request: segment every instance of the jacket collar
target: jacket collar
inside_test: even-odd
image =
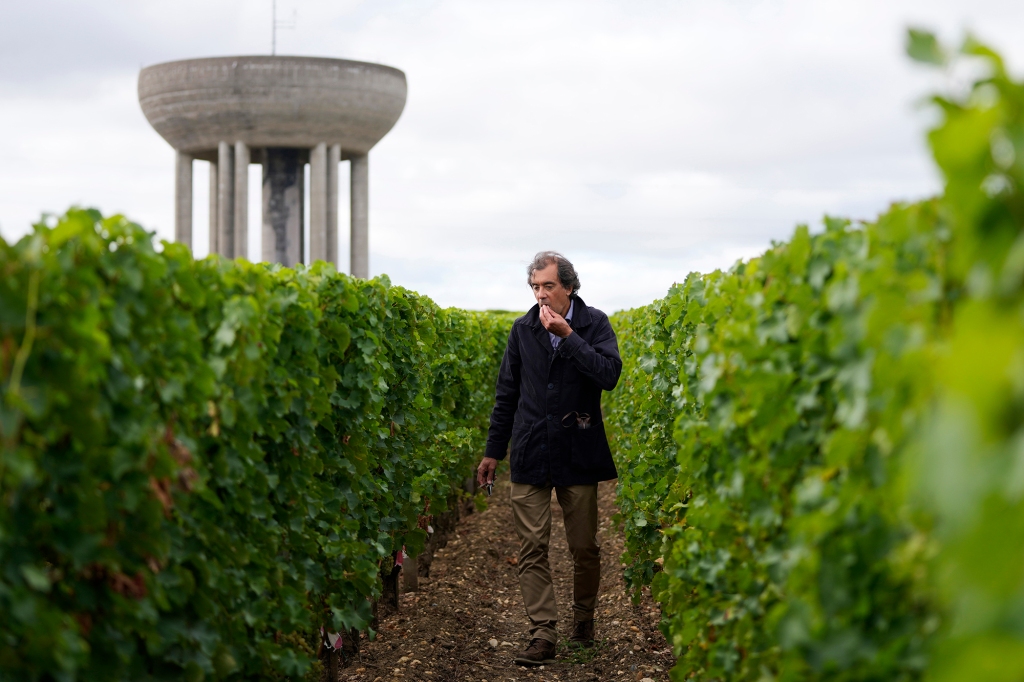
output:
[[[570,326],[574,329],[581,329],[591,324],[592,318],[587,305],[582,299],[577,296],[575,302],[573,309],[573,318]],[[546,332],[539,319],[539,304],[535,304],[526,314],[526,324],[533,327],[542,329]]]

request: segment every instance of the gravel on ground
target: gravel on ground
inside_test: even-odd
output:
[[[643,682],[666,679],[674,660],[658,625],[661,611],[646,592],[637,606],[632,603],[624,585],[620,560],[624,540],[611,519],[615,511],[615,482],[599,484],[600,541],[602,546],[602,580],[596,624],[597,646],[579,652],[566,647],[571,626],[572,564],[566,543],[561,511],[553,494],[550,557],[558,602],[560,640],[556,664],[530,668],[517,665],[512,660],[528,643],[528,624],[519,589],[516,564],[519,543],[512,522],[507,474],[499,479],[485,511],[468,515],[460,521],[447,545],[435,553],[428,577],[420,577],[418,590],[401,594],[399,612],[383,618],[375,641],[362,640],[358,658],[340,671],[339,679],[366,682],[417,680],[434,682],[495,681],[584,681],[615,680]]]

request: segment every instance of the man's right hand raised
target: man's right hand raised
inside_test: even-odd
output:
[[[490,457],[484,457],[478,467],[477,474],[477,479],[478,485],[482,487],[489,483],[493,482],[498,460]]]

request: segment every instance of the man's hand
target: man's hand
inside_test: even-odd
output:
[[[563,339],[567,337],[572,333],[572,329],[563,317],[554,311],[548,305],[541,305],[539,314],[540,320],[545,329],[551,333]]]
[[[484,457],[478,467],[477,476],[477,482],[481,487],[493,482],[498,460],[490,457]]]

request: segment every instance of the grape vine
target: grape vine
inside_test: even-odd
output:
[[[1018,626],[1024,616],[1024,488],[1017,447],[1024,435],[1024,190],[1024,84],[1010,78],[998,54],[970,38],[956,53],[925,32],[910,32],[907,51],[919,61],[946,66],[965,60],[978,61],[984,74],[969,90],[933,99],[943,118],[928,138],[946,183],[942,197],[893,208],[873,222],[860,224],[828,217],[820,234],[801,226],[790,240],[728,270],[690,277],[650,305],[614,317],[625,360],[623,380],[607,405],[618,462],[620,517],[625,529],[627,577],[635,590],[650,584],[665,613],[663,627],[679,658],[672,678],[716,680],[953,679],[1015,679],[1024,673],[1024,639]]]
[[[75,209],[13,244],[0,242],[0,377],[5,387],[0,412],[0,640],[0,679],[139,679],[300,678],[312,665],[308,636],[322,625],[334,631],[368,630],[382,569],[389,570],[403,545],[414,555],[424,546],[423,515],[445,511],[481,452],[499,362],[512,316],[445,309],[382,278],[365,281],[338,274],[325,263],[294,269],[213,258],[195,261],[182,245],[164,243],[158,252],[151,235],[122,217]]]

